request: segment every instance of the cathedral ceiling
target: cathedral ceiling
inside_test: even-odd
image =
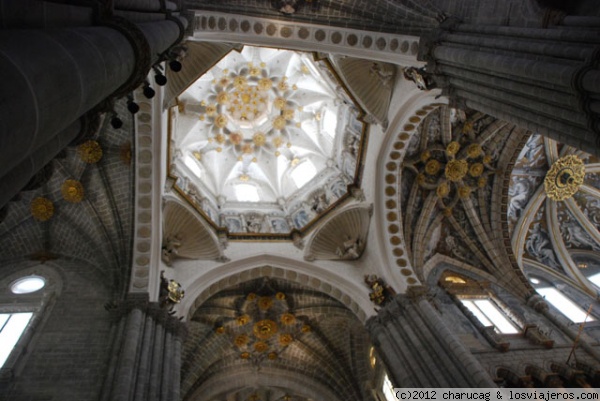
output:
[[[435,255],[442,255],[453,260],[455,264],[498,277],[513,288],[515,292],[524,294],[528,292],[524,279],[511,257],[501,233],[504,227],[501,202],[506,172],[510,167],[510,157],[524,134],[514,126],[477,112],[456,110],[445,106],[440,106],[431,112],[418,126],[409,143],[402,163],[400,199],[405,246],[413,267],[420,279],[424,281],[431,267],[428,263]]]
[[[349,310],[337,301],[322,293],[278,279],[259,278],[224,290],[205,301],[195,312],[189,324],[189,333],[183,350],[182,381],[182,393],[187,400],[315,400],[327,395],[333,399],[372,399],[356,384],[369,380],[371,373],[368,357],[370,343],[365,329]],[[233,385],[215,389],[215,383],[228,378]],[[244,374],[246,382],[235,381],[239,374]]]
[[[177,97],[178,107],[171,110],[170,154],[169,175],[176,179],[175,189],[197,209],[211,224],[235,238],[248,234],[265,234],[288,235],[293,230],[302,230],[322,214],[327,212],[349,196],[348,188],[358,186],[367,125],[361,121],[362,113],[342,85],[329,62],[315,59],[313,54],[247,46],[240,51],[231,51]]]
[[[598,256],[600,249],[600,164],[598,159],[582,151],[558,144],[552,140],[534,134],[529,139],[520,153],[511,176],[509,190],[509,201],[507,215],[512,244],[519,264],[526,268],[534,268],[555,276],[566,275],[575,285],[595,295],[597,290],[585,277],[600,271]]]
[[[131,153],[133,134],[133,120],[126,110],[120,114],[124,125],[118,130],[111,127],[108,118],[99,120],[99,125],[91,129],[92,135],[66,148],[31,180],[27,187],[8,204],[0,221],[0,266],[20,267],[43,263],[51,265],[79,266],[78,272],[99,284],[103,284],[117,293],[125,289],[128,281],[131,252],[130,246],[132,227],[132,173]],[[125,109],[124,101],[116,105],[117,110]]]

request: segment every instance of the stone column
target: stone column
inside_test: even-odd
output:
[[[559,29],[540,29],[498,26],[481,26],[462,24],[447,20],[432,34],[422,38],[419,58],[428,62],[427,72],[432,73],[435,81],[454,106],[472,108],[537,132],[564,143],[600,156],[600,115],[594,103],[600,94],[600,36],[596,30],[582,26],[571,28],[564,26]]]
[[[181,366],[181,345],[185,330],[184,324],[158,307],[158,303],[149,303],[147,294],[135,294],[121,304],[113,307],[110,312],[115,316],[115,336],[106,379],[101,399],[103,401],[170,401],[178,399],[179,389],[179,373]]]
[[[103,111],[110,102],[104,102],[110,98],[123,96],[138,87],[146,77],[152,64],[158,61],[158,56],[182,38],[186,23],[178,17],[171,17],[158,21],[135,24],[123,18],[113,17],[101,21],[98,26],[72,27],[51,30],[37,29],[18,30],[14,29],[0,31],[0,71],[3,81],[0,100],[3,106],[0,111],[0,187],[5,195],[1,199],[0,208],[23,187],[35,172],[53,158],[69,143],[83,133],[75,128],[80,124],[76,121],[87,112]]]
[[[483,370],[481,365],[470,352],[450,331],[426,298],[426,292],[421,288],[397,296],[379,312],[378,316],[369,319],[367,326],[373,342],[385,364],[392,382],[395,386],[428,388],[435,387],[496,387],[491,377]]]

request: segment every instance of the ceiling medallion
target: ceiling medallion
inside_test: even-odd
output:
[[[62,184],[61,188],[61,192],[64,199],[69,202],[74,203],[78,203],[82,201],[84,196],[84,190],[82,184],[76,180],[68,179]]]
[[[264,361],[271,361],[279,358],[281,354],[301,336],[311,332],[311,328],[304,318],[297,316],[290,310],[290,306],[284,293],[280,292],[265,291],[261,289],[258,294],[251,292],[238,298],[234,304],[240,305],[237,309],[237,317],[227,319],[215,328],[215,334],[220,335],[226,335],[241,359],[246,360],[254,364],[258,365]]]
[[[102,157],[103,153],[101,145],[97,141],[93,140],[89,140],[79,145],[78,150],[79,155],[81,160],[89,164],[94,164],[98,162]]]
[[[32,216],[37,220],[41,222],[44,222],[48,220],[53,216],[54,212],[54,207],[53,203],[50,199],[43,197],[36,197],[31,203],[30,208]]]
[[[451,215],[451,206],[459,199],[467,199],[473,193],[487,184],[488,176],[495,173],[492,163],[492,157],[486,154],[479,143],[462,144],[457,141],[452,141],[444,148],[437,144],[422,152],[416,160],[411,163],[406,161],[406,166],[411,166],[417,173],[417,182],[423,189],[435,191],[439,205],[444,210],[449,212],[445,216]]]
[[[585,166],[582,160],[577,155],[569,155],[560,158],[554,162],[550,169],[547,173],[544,182],[544,188],[546,193],[549,198],[555,201],[562,201],[572,197],[577,192],[584,181],[585,175]]]

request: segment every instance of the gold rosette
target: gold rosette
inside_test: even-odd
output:
[[[34,218],[35,219],[41,222],[44,222],[48,220],[53,216],[54,212],[54,207],[53,203],[50,199],[43,197],[37,197],[32,200],[30,207],[31,213]]]
[[[445,175],[447,179],[454,182],[459,181],[467,174],[468,168],[468,163],[464,160],[459,160],[455,159],[448,162],[445,169]]]
[[[81,160],[89,164],[93,164],[98,162],[102,157],[103,153],[102,149],[100,145],[97,141],[89,140],[79,145],[78,150],[79,155]]]
[[[223,128],[227,125],[228,121],[227,117],[225,115],[221,114],[219,114],[215,119],[215,125],[219,128]]]
[[[440,162],[434,159],[431,159],[426,163],[425,168],[425,172],[430,175],[434,175],[438,173],[440,169]]]
[[[460,149],[460,145],[458,142],[454,141],[453,141],[449,143],[446,148],[446,153],[451,156],[454,156]]]
[[[76,180],[68,179],[62,184],[61,189],[61,193],[64,199],[69,202],[74,203],[78,203],[82,201],[84,196],[84,190],[82,184]]]
[[[484,170],[484,168],[483,164],[479,163],[475,163],[471,165],[469,169],[469,173],[472,177],[476,178],[481,176]]]
[[[268,339],[274,335],[278,332],[278,328],[277,324],[273,321],[268,319],[264,319],[256,323],[253,327],[253,332],[256,337],[262,340]]]

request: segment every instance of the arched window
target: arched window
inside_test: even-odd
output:
[[[479,282],[451,272],[445,272],[440,281],[440,285],[448,291],[458,302],[462,309],[470,312],[467,316],[473,316],[482,327],[491,328],[498,334],[516,334],[521,331],[520,326],[508,315],[508,309],[500,300],[495,297],[488,284],[484,282]]]
[[[574,323],[578,323],[594,321],[596,319],[590,314],[591,310],[586,310],[581,307],[569,297],[565,295],[562,291],[551,283],[537,276],[530,276],[529,280],[532,284],[535,290],[550,304],[571,321]]]
[[[43,265],[38,265],[31,268],[27,268],[0,279],[0,381],[11,379],[23,365],[25,354],[33,349],[32,344],[35,337],[36,330],[52,302],[53,294],[57,291],[59,281],[53,270]]]

